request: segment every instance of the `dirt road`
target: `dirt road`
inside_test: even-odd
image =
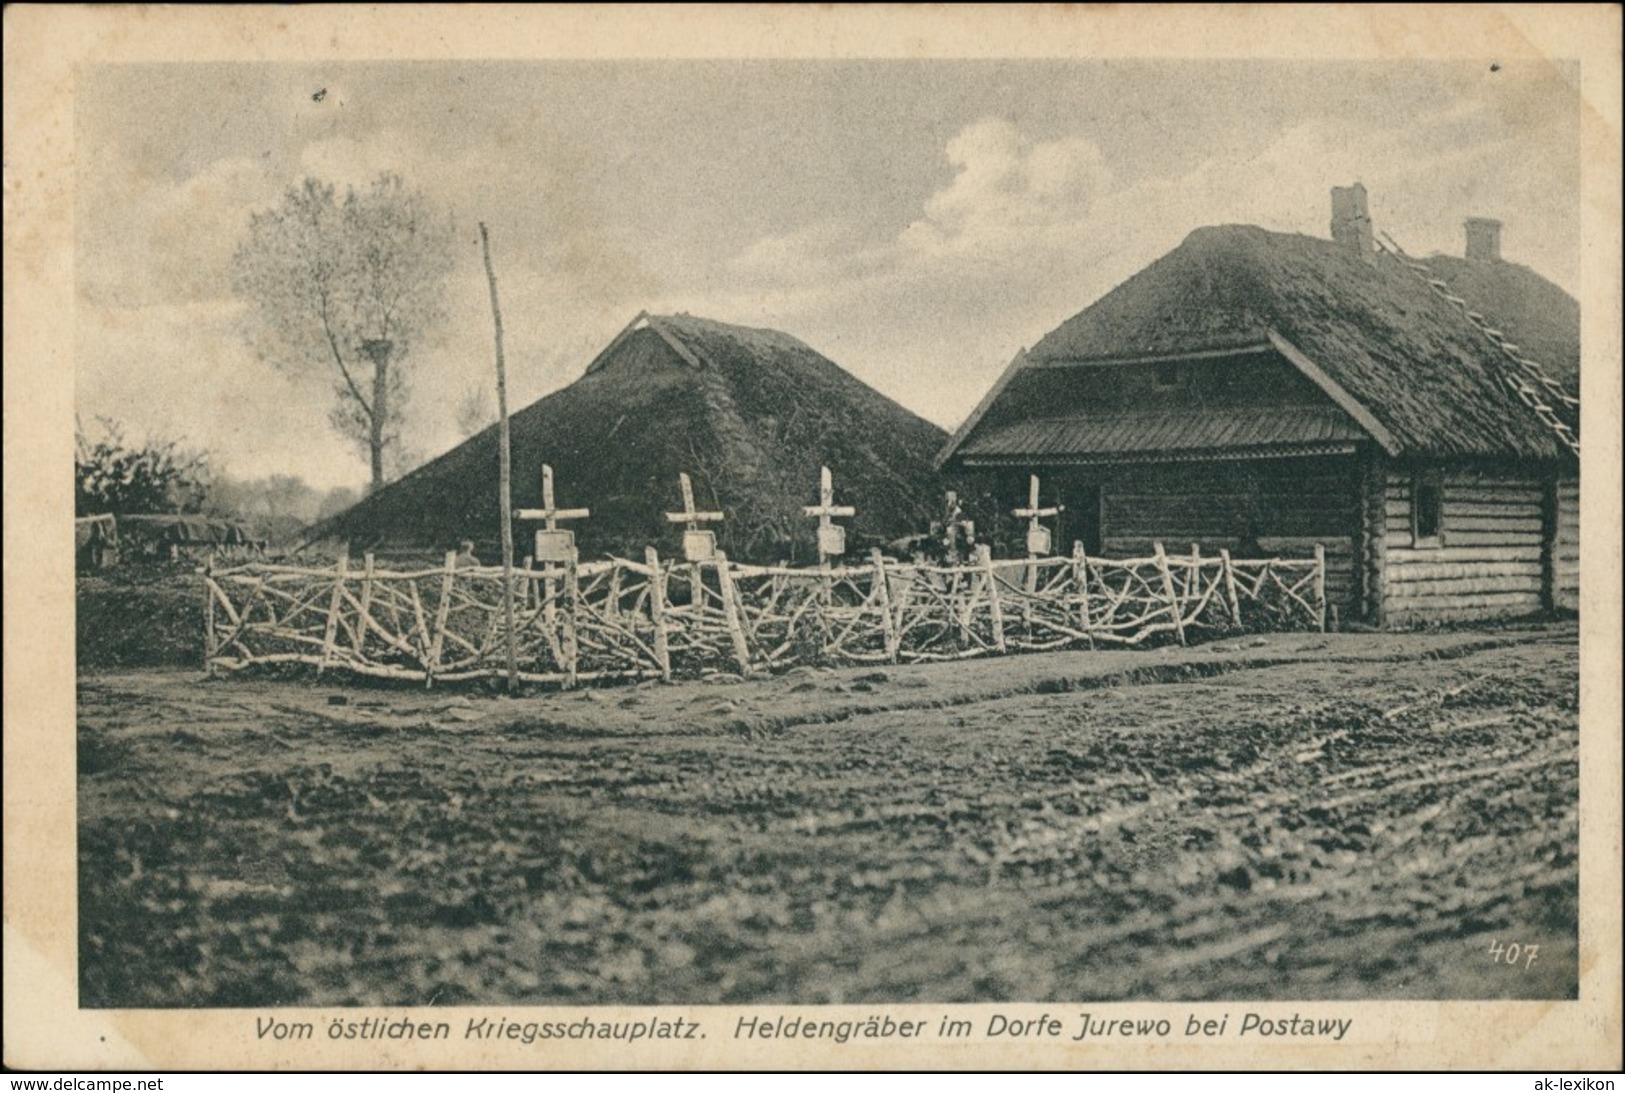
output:
[[[1577,984],[1577,640],[1572,625],[1524,630],[1395,635],[1279,635],[1188,650],[1052,654],[870,672],[859,669],[518,698],[259,679],[201,682],[199,673],[148,671],[87,675],[79,684],[81,993],[84,1006],[518,1002],[807,1002],[1280,998],[1573,998]],[[1490,957],[1495,943],[1520,945],[1518,967]]]

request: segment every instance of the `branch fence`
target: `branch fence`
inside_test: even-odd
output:
[[[1169,555],[1157,544],[1151,557],[1128,559],[1087,558],[1079,546],[1071,555],[997,560],[982,546],[967,565],[900,563],[874,552],[868,564],[796,568],[735,564],[721,553],[701,564],[661,559],[651,547],[642,562],[621,558],[514,570],[514,651],[522,681],[570,687],[585,681],[691,677],[718,671],[747,673],[807,664],[917,663],[1026,651],[1120,647],[1246,631],[1326,628],[1324,551],[1308,559],[1239,560],[1229,556]],[[452,553],[440,567],[410,571],[382,570],[369,554],[358,569],[343,555],[328,569],[261,563],[204,569],[205,661],[210,672],[293,663],[381,678],[433,683],[505,677],[508,642],[501,567],[458,568]]]

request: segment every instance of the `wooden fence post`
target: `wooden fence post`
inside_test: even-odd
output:
[[[449,550],[445,555],[440,597],[435,616],[434,627],[431,636],[425,675],[426,688],[432,687],[434,674],[439,667],[444,641],[444,634],[449,614],[451,597],[455,579],[457,553]]]
[[[1220,552],[1222,576],[1226,595],[1226,600],[1233,624],[1239,629],[1242,621],[1231,556],[1227,548],[1221,548]]]
[[[364,659],[364,646],[370,623],[370,610],[373,587],[375,556],[372,551],[364,552],[364,569],[361,594],[359,601],[359,618],[354,641],[354,651],[358,657]]]
[[[1182,646],[1186,644],[1181,607],[1175,591],[1170,568],[1163,544],[1156,540],[1153,545],[1156,564],[1159,570],[1164,593],[1168,600],[1178,641]]]
[[[818,566],[818,589],[815,597],[817,620],[817,628],[820,653],[826,655],[834,637],[834,629],[832,623],[832,610],[834,599],[830,556],[824,553],[820,543]]]
[[[317,670],[318,678],[326,667],[333,654],[344,584],[346,579],[348,564],[348,546],[341,550],[335,565],[335,579],[325,626],[321,657]]]
[[[666,599],[665,578],[656,549],[648,546],[645,551],[645,560],[650,570],[649,583],[649,600],[651,620],[653,628],[653,649],[662,680],[669,682],[671,678],[671,668],[666,620],[665,615]]]
[[[685,567],[687,572],[690,586],[690,609],[693,613],[693,618],[697,624],[704,616],[706,591],[703,582],[703,563],[690,563]]]
[[[1007,651],[1005,640],[1003,610],[992,560],[990,545],[980,544],[977,548],[977,560],[983,569],[990,600],[990,611],[995,649],[1002,653]]]
[[[572,689],[577,685],[579,650],[577,627],[577,617],[579,606],[578,556],[574,550],[564,567],[563,588],[564,598],[561,627],[561,643],[564,654],[565,679],[563,685],[564,689]]]
[[[217,653],[215,611],[215,597],[213,575],[215,557],[212,551],[206,557],[203,574],[204,614],[205,629],[203,666],[206,674],[211,677],[214,673],[213,660]]]
[[[747,673],[750,669],[750,654],[739,615],[739,606],[727,556],[719,549],[714,555],[724,616],[741,673]]]
[[[608,596],[605,613],[609,618],[615,618],[620,614],[621,584],[621,567],[617,564],[611,568],[608,586]]]
[[[883,555],[878,547],[871,550],[871,559],[876,597],[880,607],[882,618],[882,628],[886,652],[889,662],[896,663],[899,655],[899,639],[897,621],[894,617],[890,596],[889,581],[885,568]]]
[[[950,603],[948,610],[953,611],[959,627],[959,637],[962,642],[968,645],[973,642],[972,624],[977,604],[980,583],[985,580],[985,574],[978,573],[973,576],[968,574],[964,575],[966,585],[962,609],[955,610]],[[956,588],[959,574],[954,574],[947,577],[949,589]],[[951,557],[948,564],[952,568],[960,568]]]
[[[1314,582],[1318,629],[1322,632],[1326,632],[1327,622],[1327,607],[1325,587],[1325,550],[1323,544],[1316,542],[1314,549],[1315,577]]]
[[[1089,603],[1088,580],[1088,568],[1084,544],[1081,540],[1075,540],[1072,561],[1074,582],[1077,586],[1081,628],[1086,634],[1091,650],[1095,647]]]
[[[428,661],[431,638],[425,617],[423,605],[416,578],[406,578],[405,582],[410,598],[413,615],[413,624],[416,634],[417,646],[421,653],[425,671],[428,672]]]

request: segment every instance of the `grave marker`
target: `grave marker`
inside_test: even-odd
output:
[[[1041,557],[1052,553],[1051,531],[1040,522],[1042,518],[1057,515],[1065,509],[1060,505],[1044,508],[1039,505],[1040,481],[1038,475],[1030,475],[1029,506],[1012,510],[1014,515],[1028,518],[1027,549],[1030,557]]]
[[[685,473],[680,473],[679,477],[684,509],[677,513],[668,512],[666,516],[670,522],[684,524],[683,541],[685,560],[692,563],[714,562],[717,552],[714,532],[699,527],[702,522],[721,522],[726,517],[723,512],[697,510],[690,477]]]
[[[542,491],[543,507],[539,509],[520,509],[514,515],[519,519],[544,521],[544,527],[536,531],[534,558],[539,563],[567,564],[576,560],[576,551],[573,530],[558,528],[558,521],[590,517],[590,509],[559,509],[555,502],[553,468],[545,463],[542,468]]]
[[[819,523],[817,533],[819,554],[822,563],[827,563],[828,559],[846,553],[845,528],[832,522],[833,517],[855,517],[855,508],[851,506],[838,506],[834,504],[834,496],[832,474],[828,467],[820,467],[820,504],[813,506],[804,506],[804,515],[818,518]]]

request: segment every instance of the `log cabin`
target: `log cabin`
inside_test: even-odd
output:
[[[1139,554],[1154,542],[1257,557],[1301,555],[1324,546],[1328,603],[1335,618],[1377,625],[1408,625],[1578,608],[1578,303],[1556,285],[1500,255],[1500,224],[1480,217],[1467,220],[1465,257],[1435,256],[1419,261],[1375,240],[1364,187],[1334,188],[1331,240],[1241,226],[1198,228],[1173,250],[1018,355],[938,456],[945,471],[989,476],[994,493],[1011,508],[1025,500],[1029,474],[1041,475],[1045,504],[1061,504],[1056,540],[1104,556]]]

